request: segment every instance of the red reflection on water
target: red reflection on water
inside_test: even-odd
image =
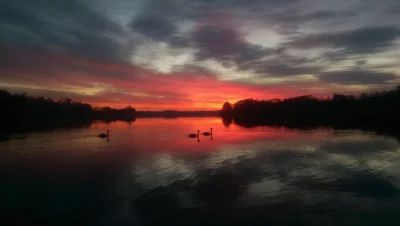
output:
[[[184,152],[199,151],[204,152],[217,150],[220,146],[232,144],[236,145],[250,143],[257,141],[287,141],[300,139],[298,136],[304,132],[279,127],[275,128],[269,127],[244,128],[233,123],[228,127],[225,126],[221,118],[215,118],[201,117],[199,118],[182,118],[176,119],[154,118],[140,118],[130,124],[123,122],[114,122],[108,125],[102,123],[92,125],[91,129],[94,129],[100,132],[109,129],[111,130],[110,138],[110,142],[120,142],[126,145],[144,152],[160,152],[158,151]],[[313,133],[308,136],[308,140],[319,139],[330,130],[321,130],[317,133]],[[200,129],[199,143],[196,138],[192,139],[188,137],[188,134],[197,132]],[[213,136],[203,136],[202,132],[209,132],[213,127]]]
[[[78,173],[101,171],[112,168],[118,168],[131,165],[132,161],[162,152],[166,154],[183,156],[204,154],[211,155],[220,151],[237,152],[244,150],[256,150],[263,149],[267,150],[270,145],[290,145],[303,144],[312,145],[321,141],[329,134],[333,132],[329,130],[320,130],[307,133],[300,131],[282,128],[258,127],[249,129],[238,126],[233,123],[227,128],[220,118],[204,118],[183,118],[175,119],[153,118],[145,119],[140,117],[134,122],[93,123],[89,128],[82,128],[67,130],[60,130],[48,133],[34,133],[23,140],[10,141],[5,153],[9,152],[11,157],[0,159],[0,164],[7,168],[23,169],[29,172],[40,171],[50,175],[71,175]],[[198,130],[205,132],[209,130],[213,127],[213,137],[200,135],[199,140],[189,138],[187,134],[194,133]],[[97,137],[99,133],[103,133],[110,128],[109,141]]]

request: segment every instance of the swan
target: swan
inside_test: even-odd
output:
[[[111,130],[107,130],[106,134],[103,133],[98,135],[98,137],[103,138],[109,137],[109,131]]]
[[[193,138],[195,138],[199,136],[200,130],[199,131],[198,129],[197,134],[195,134],[193,133],[188,135],[188,137]]]
[[[210,132],[204,132],[203,135],[206,136],[212,135],[212,132],[213,128],[210,128]]]

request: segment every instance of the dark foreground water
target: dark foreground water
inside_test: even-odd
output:
[[[123,122],[94,124],[88,128],[66,129],[20,135],[8,141],[0,141],[0,221],[24,225],[226,225],[400,225],[400,145],[395,138],[380,136],[370,132],[324,129],[305,131],[280,128],[260,127],[248,129],[232,124],[226,128],[219,118],[185,118],[181,119],[139,119],[131,124]],[[201,136],[200,140],[187,138],[187,134],[200,130],[207,131],[210,127],[214,128],[213,138]],[[110,128],[111,132],[109,141],[95,136]]]

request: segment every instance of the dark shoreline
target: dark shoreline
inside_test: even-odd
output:
[[[223,125],[228,126],[232,123],[244,127],[267,126],[282,126],[295,129],[310,129],[322,127],[337,129],[354,129],[372,131],[389,134],[399,138],[400,118],[400,86],[392,90],[369,93],[362,93],[358,95],[346,95],[334,93],[332,97],[320,98],[308,95],[282,99],[260,100],[247,99],[239,101],[232,105],[228,102],[224,103],[222,109],[218,111],[179,111],[175,110],[155,111],[139,111],[129,106],[123,109],[113,109],[109,107],[95,108],[88,104],[74,101],[66,98],[55,101],[49,98],[28,96],[24,94],[11,94],[4,90],[0,90],[1,111],[2,115],[0,119],[1,128],[0,134],[8,134],[14,132],[29,132],[39,130],[47,130],[57,128],[83,127],[89,126],[95,121],[111,122],[116,121],[134,122],[138,118],[160,118],[171,119],[185,117],[221,117]]]

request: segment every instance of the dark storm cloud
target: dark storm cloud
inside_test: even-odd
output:
[[[169,0],[165,1],[157,0],[151,0],[145,2],[139,14],[134,17],[130,25],[134,31],[158,41],[166,42],[175,48],[183,47],[196,49],[196,61],[209,60],[215,60],[225,67],[230,68],[236,67],[240,70],[247,70],[262,74],[277,76],[284,76],[319,73],[323,66],[316,66],[308,59],[303,62],[293,62],[289,60],[281,60],[284,62],[273,65],[262,59],[266,57],[282,57],[282,54],[277,53],[276,48],[270,49],[247,42],[244,37],[239,31],[239,27],[230,21],[236,16],[246,19],[252,18],[258,21],[266,20],[266,24],[270,24],[276,31],[294,38],[292,41],[281,46],[288,49],[292,48],[306,50],[319,47],[328,48],[333,50],[322,54],[319,60],[340,61],[356,54],[375,53],[389,49],[393,41],[400,36],[399,28],[393,27],[366,27],[358,29],[334,33],[319,33],[313,35],[295,36],[300,25],[310,23],[327,24],[356,16],[359,13],[346,9],[333,9],[309,10],[299,9],[293,6],[301,1],[295,0],[286,1],[270,0],[252,0],[248,1],[230,0],[207,0],[185,1]],[[177,23],[186,20],[202,23],[195,30],[187,34],[178,34]],[[305,63],[312,63],[312,66],[301,65]]]
[[[358,55],[380,53],[390,49],[393,42],[400,37],[400,28],[385,26],[386,22],[377,20],[375,25],[381,27],[361,27],[366,25],[360,22],[360,29],[337,32],[324,32],[328,27],[320,26],[326,23],[351,17],[366,12],[357,12],[338,7],[324,7],[324,3],[308,8],[297,8],[297,4],[308,0],[136,0],[134,11],[128,12],[120,6],[124,2],[135,2],[126,0],[120,0],[113,2],[93,0],[89,1],[71,0],[39,0],[35,1],[25,0],[14,1],[10,0],[0,0],[0,45],[9,46],[11,50],[16,47],[35,49],[28,54],[0,53],[1,67],[7,69],[22,69],[26,71],[37,69],[35,77],[38,72],[54,71],[58,68],[82,74],[94,74],[98,79],[114,77],[125,81],[131,79],[137,72],[107,70],[103,68],[80,64],[79,60],[55,61],[48,60],[42,50],[53,53],[67,53],[70,58],[78,56],[82,59],[94,59],[104,63],[131,63],[137,53],[127,43],[137,46],[147,42],[146,37],[153,42],[166,42],[173,50],[160,53],[173,55],[175,48],[186,48],[190,59],[188,64],[172,70],[176,73],[187,73],[194,77],[198,75],[204,76],[215,75],[216,71],[202,68],[196,64],[204,60],[214,60],[226,68],[249,71],[259,75],[282,77],[306,74],[318,74],[327,69],[294,51],[289,54],[279,49],[294,49],[307,50],[320,47],[326,49],[321,58],[335,62],[352,57],[358,60]],[[320,75],[320,80],[350,84],[361,84],[384,83],[393,78],[393,73],[367,72],[365,67],[363,71],[327,72]],[[283,30],[286,32],[270,39],[281,38],[289,41],[281,46],[267,47],[246,40],[247,35],[255,35],[240,33],[247,31],[241,27],[250,23],[255,29],[266,30],[273,35]],[[303,30],[316,33],[297,36],[298,30],[302,25],[319,24]],[[269,39],[253,38],[254,42],[269,44]],[[113,9],[100,11],[101,2]],[[396,13],[396,7],[391,7],[391,13]],[[116,15],[120,11],[124,16]],[[195,52],[194,61],[191,54]],[[387,13],[388,7],[382,10]],[[153,70],[159,69],[154,65]]]
[[[397,78],[395,74],[391,73],[383,72],[368,71],[358,70],[350,70],[348,71],[338,71],[326,72],[322,73],[318,76],[321,81],[333,83],[346,85],[359,84],[384,84],[388,82]]]
[[[168,18],[179,18],[185,15],[191,6],[190,1],[182,0],[184,1],[178,0],[146,0],[142,2],[143,4],[141,7],[141,11],[140,15],[145,17]]]
[[[234,62],[239,65],[251,61],[255,61],[269,55],[274,54],[275,50],[273,49],[268,49],[263,47],[259,45],[251,44],[247,43],[243,43],[241,47],[238,51]]]
[[[198,57],[201,59],[213,58],[222,60],[231,58],[234,55],[240,52],[243,47],[243,42],[240,36],[236,30],[230,28],[214,26],[209,27],[203,27],[196,31],[193,35],[193,39],[195,43],[197,48],[199,49],[199,53]]]
[[[286,45],[293,48],[301,49],[305,49],[321,47],[338,48],[343,48],[346,52],[353,53],[374,53],[380,51],[386,50],[392,46],[393,41],[400,37],[400,29],[395,27],[368,27],[355,30],[346,31],[335,33],[324,33],[309,35],[295,39]]]
[[[241,0],[146,0],[144,3],[143,12],[147,12],[144,14],[150,14],[159,16],[162,15],[169,15],[175,17],[185,16],[193,19],[208,13],[211,11],[216,11],[236,9],[255,9],[261,10],[264,6],[264,12],[266,6],[269,9],[277,9],[286,7],[291,4],[301,1],[302,0],[249,0],[245,1]]]
[[[139,15],[135,15],[130,24],[130,26],[133,30],[156,40],[171,42],[176,46],[177,42],[172,42],[178,39],[174,38],[170,41],[170,38],[176,30],[176,23],[183,21],[193,21],[202,23],[206,22],[217,23],[224,19],[223,15],[227,16],[228,18],[233,19],[238,12],[259,10],[260,8],[269,10],[280,9],[286,7],[292,3],[299,2],[299,0],[288,0],[284,1],[278,0],[249,0],[247,1],[237,0],[152,0],[144,1],[144,5],[141,7]],[[202,33],[208,31],[204,30],[197,35],[210,35],[210,38],[214,37],[222,32],[230,32],[226,30],[215,31],[213,32],[209,30],[210,33]],[[186,38],[181,44],[185,47],[190,43]],[[178,40],[183,40],[182,38]]]
[[[239,67],[243,67],[250,62],[259,60],[265,56],[272,54],[274,50],[265,48],[259,45],[251,44],[245,41],[239,32],[233,28],[221,26],[204,26],[195,31],[192,35],[192,39],[194,43],[194,46],[197,50],[197,59],[200,60],[213,59],[225,65],[235,65]]]
[[[255,9],[269,7],[263,14],[267,14],[278,24],[300,23],[311,21],[332,19],[351,15],[343,12],[326,10],[300,14],[285,14],[286,11],[278,10],[280,13],[268,14],[270,10],[285,8],[292,3],[298,2],[297,0],[289,1],[278,1],[272,0],[268,1],[254,0],[245,2],[241,1],[213,0],[208,0],[188,1],[186,5],[180,1],[169,0],[162,3],[156,0],[151,1],[147,1],[141,13],[132,20],[131,27],[133,30],[153,39],[169,43],[173,47],[190,47],[196,49],[196,61],[209,60],[215,60],[225,67],[230,68],[236,67],[240,70],[247,70],[256,72],[258,74],[266,74],[274,76],[286,76],[304,74],[316,73],[321,71],[321,67],[300,65],[308,60],[301,62],[294,62],[284,59],[284,63],[273,65],[266,63],[262,58],[271,56],[282,57],[275,48],[267,48],[247,42],[242,34],[238,31],[240,27],[219,20],[224,20],[226,15],[232,15],[223,13],[232,10],[231,12],[251,10],[254,5]],[[177,36],[176,22],[179,17],[189,18],[202,24],[186,36]],[[228,16],[228,20],[233,19]]]
[[[294,21],[313,21],[327,19],[334,19],[340,17],[354,16],[354,13],[348,12],[332,11],[326,10],[322,10],[320,11],[313,12],[311,13],[303,14],[291,17],[288,17],[290,21],[291,18]]]
[[[300,75],[309,74],[315,74],[322,71],[326,68],[320,65],[316,65],[313,59],[308,57],[291,55],[285,49],[279,48],[274,49],[269,49],[266,53],[267,58],[258,60],[249,60],[237,65],[237,70],[251,71],[256,74],[261,76],[276,77],[284,77]]]
[[[283,77],[299,75],[308,74],[314,74],[319,72],[323,69],[321,67],[307,66],[293,66],[282,64],[277,64],[273,65],[268,65],[264,66],[264,68],[257,70],[256,69],[256,73],[276,77]]]
[[[113,38],[123,35],[123,29],[100,13],[93,10],[75,0],[67,1],[50,1],[46,0],[32,1],[20,0],[22,1],[5,1],[1,2],[0,25],[2,28],[0,32],[0,39],[3,45],[25,45],[38,47],[47,49],[50,51],[63,51],[90,57],[100,58],[106,60],[119,61],[123,59],[122,49],[119,43]]]
[[[15,1],[7,0],[3,0],[1,4],[1,23],[10,25],[19,26],[35,31],[46,31],[46,27],[48,29],[57,27],[60,29],[77,30],[84,28],[90,31],[101,31],[121,34],[123,31],[118,25],[110,20],[100,13],[93,10],[76,0],[67,1],[53,0],[55,1],[45,0],[39,0],[34,2],[26,0]]]
[[[187,64],[188,65],[180,66],[176,66],[172,68],[172,71],[175,73],[189,75],[193,77],[197,77],[202,76],[200,77],[216,78],[216,72],[210,69],[202,67],[197,65],[193,65]]]
[[[175,26],[172,22],[165,18],[147,17],[139,17],[139,18],[132,21],[130,25],[131,28],[135,31],[154,39],[159,41],[167,39],[173,35],[176,31],[176,27]]]
[[[400,7],[393,7],[395,8],[391,8],[387,11],[390,13],[395,14],[400,14]]]
[[[344,11],[319,10],[319,11],[304,13],[298,12],[292,9],[293,10],[285,10],[277,12],[272,12],[261,17],[266,20],[268,24],[278,27],[277,31],[285,35],[292,35],[297,33],[298,27],[304,24],[310,24],[310,23],[319,25],[332,23],[332,22],[349,18],[355,15],[355,13],[348,11],[342,12]],[[302,9],[297,9],[299,11]]]
[[[11,47],[0,46],[0,81],[15,83],[17,84],[29,82],[33,82],[39,84],[49,84],[54,83],[75,85],[82,86],[81,81],[92,82],[104,81],[112,79],[126,81],[137,80],[137,68],[129,64],[125,64],[120,62],[116,63],[111,63],[107,61],[101,61],[97,59],[92,60],[84,56],[76,56],[66,53],[49,52],[48,50],[37,47],[22,47],[9,46]]]
[[[355,65],[358,66],[362,66],[367,64],[368,63],[367,60],[363,59],[361,59],[356,61],[355,60]]]
[[[201,11],[206,12],[212,10],[236,9],[253,10],[256,12],[264,12],[268,9],[271,10],[284,8],[302,0],[249,0],[245,1],[241,0],[197,0],[197,4],[194,4],[196,11]]]

